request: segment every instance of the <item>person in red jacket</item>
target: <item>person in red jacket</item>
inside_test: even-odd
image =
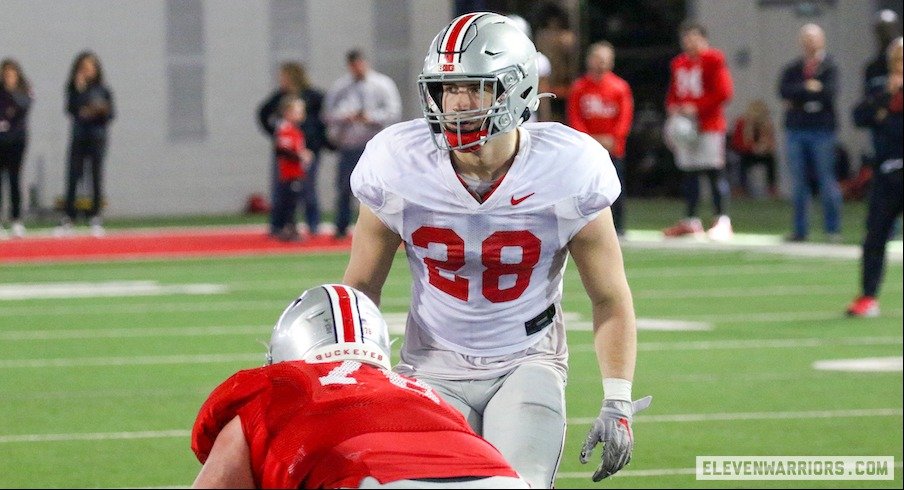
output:
[[[217,387],[202,406],[192,429],[191,448],[203,466],[192,486],[196,488],[460,488],[529,488],[493,446],[475,434],[457,409],[442,400],[428,384],[391,372],[389,330],[376,305],[366,295],[348,286],[331,284],[308,289],[285,309],[273,330],[264,367],[239,371]]]
[[[671,78],[666,100],[666,107],[669,118],[665,131],[667,143],[674,153],[676,164],[684,173],[683,187],[686,204],[686,217],[673,226],[664,230],[665,236],[670,237],[703,233],[703,225],[696,213],[699,199],[699,176],[706,175],[711,185],[715,215],[714,225],[706,232],[711,240],[723,241],[732,239],[733,232],[728,212],[730,189],[725,170],[725,144],[726,122],[723,109],[733,95],[733,82],[722,52],[710,46],[705,29],[701,24],[684,21],[679,30],[683,52],[671,61]],[[696,130],[687,131],[671,130],[684,126],[675,122],[691,121]]]
[[[302,196],[303,186],[307,168],[315,156],[306,146],[305,136],[300,127],[306,117],[306,109],[304,101],[296,95],[287,95],[280,102],[280,111],[282,118],[274,135],[274,150],[278,168],[278,181],[275,195],[276,199],[272,223],[275,231],[275,237],[283,241],[296,241],[300,239],[297,229],[295,213],[297,205]]]
[[[604,41],[595,43],[589,46],[586,61],[587,73],[572,84],[567,102],[567,119],[570,126],[593,137],[609,152],[622,188],[625,189],[625,174],[624,161],[626,141],[633,119],[633,98],[631,89],[627,82],[612,72],[615,54],[613,44]],[[620,236],[624,236],[624,191],[611,206],[616,231]]]

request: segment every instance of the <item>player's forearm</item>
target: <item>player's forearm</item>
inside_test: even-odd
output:
[[[594,345],[598,360],[600,371],[603,378],[618,378],[632,381],[636,363],[636,327],[633,308],[629,303],[611,307],[595,306],[593,315],[595,328],[594,333]]]

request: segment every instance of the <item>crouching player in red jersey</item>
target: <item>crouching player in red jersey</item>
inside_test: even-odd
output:
[[[348,286],[326,285],[307,290],[283,312],[274,328],[265,367],[239,371],[215,389],[200,410],[192,432],[192,449],[203,466],[193,486],[202,488],[529,488],[492,445],[475,434],[459,411],[443,401],[427,384],[390,371],[389,331],[376,305],[362,293]]]

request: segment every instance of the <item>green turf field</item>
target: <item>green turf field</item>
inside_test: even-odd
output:
[[[841,313],[856,291],[859,262],[854,259],[803,258],[743,251],[649,250],[625,246],[626,265],[641,326],[658,320],[683,320],[707,331],[640,331],[634,395],[652,394],[655,402],[635,421],[636,446],[633,464],[612,480],[594,484],[589,479],[592,468],[578,464],[579,445],[600,405],[601,386],[588,331],[589,307],[572,264],[566,277],[564,305],[576,329],[570,332],[571,370],[567,392],[568,434],[557,486],[561,488],[590,487],[873,487],[902,488],[902,372],[858,373],[814,370],[813,363],[821,360],[902,356],[902,266],[891,263],[884,285],[880,319],[847,319]],[[342,254],[248,258],[2,266],[0,270],[0,305],[0,487],[149,487],[189,485],[200,468],[189,448],[188,432],[200,405],[213,387],[236,370],[262,364],[269,329],[284,306],[306,287],[340,280],[348,256]],[[696,482],[693,472],[696,455],[774,455],[895,456],[895,481]],[[383,309],[396,324],[408,303],[408,271],[400,254],[384,291]],[[43,283],[41,299],[13,299],[11,291],[25,291],[25,284]],[[49,283],[84,283],[80,289],[67,284],[47,289]]]

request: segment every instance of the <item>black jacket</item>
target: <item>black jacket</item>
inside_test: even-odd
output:
[[[27,116],[32,100],[30,93],[17,91],[13,92],[7,91],[4,87],[0,86],[0,143],[7,143],[24,141],[27,137]]]
[[[301,128],[305,135],[306,147],[317,154],[326,145],[326,128],[320,115],[324,97],[322,93],[315,89],[308,88],[299,95],[305,103],[306,109],[306,118]],[[287,93],[281,90],[276,90],[261,104],[258,110],[258,122],[263,132],[269,136],[274,136],[280,118],[279,113],[279,102]]]
[[[91,138],[101,138],[106,137],[108,124],[115,116],[115,110],[112,92],[108,87],[96,83],[87,86],[84,91],[80,92],[71,87],[67,89],[67,103],[66,110],[72,117],[72,135],[74,139]],[[106,103],[109,109],[105,114],[92,116],[84,116],[80,114],[81,110],[88,106],[99,102]]]
[[[904,122],[901,105],[902,95],[901,90],[894,96],[882,88],[874,90],[862,100],[853,110],[853,117],[855,124],[859,127],[868,127],[873,130],[877,165],[892,159],[901,159],[904,145]]]
[[[786,66],[783,70],[779,87],[780,97],[786,102],[785,126],[789,128],[802,129],[823,129],[834,130],[836,126],[836,119],[834,101],[838,88],[838,69],[831,57],[826,56],[817,69],[814,78],[822,83],[822,90],[818,92],[807,91],[804,87],[805,82],[804,73],[804,59],[799,59]]]

